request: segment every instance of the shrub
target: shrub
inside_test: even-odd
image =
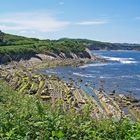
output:
[[[140,123],[136,122],[132,122],[131,120],[127,119],[123,119],[119,121],[115,120],[96,120],[90,117],[88,111],[83,115],[79,113],[72,110],[65,112],[61,109],[61,105],[57,105],[53,107],[45,102],[40,101],[33,96],[19,94],[14,91],[4,82],[0,81],[0,139],[5,140],[22,140],[24,139],[28,140],[35,139],[42,140],[46,139],[47,140],[79,140],[87,140],[91,139],[104,140],[140,140]]]

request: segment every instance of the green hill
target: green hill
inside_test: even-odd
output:
[[[135,50],[140,51],[140,44],[136,44],[122,43],[114,43],[104,42],[92,40],[84,39],[75,39],[64,38],[57,40],[60,41],[67,41],[65,40],[77,41],[85,45],[91,50]]]
[[[44,53],[42,54],[51,53],[49,52],[54,53],[58,55],[62,53],[64,53],[68,56],[71,52],[76,54],[79,55],[85,52],[86,48],[88,48],[91,50],[136,50],[140,51],[140,45],[138,44],[131,44],[123,43],[125,44],[117,43],[113,43],[103,42],[85,39],[74,39],[64,38],[57,40],[42,40],[34,38],[30,38],[14,35],[4,33],[0,31],[0,55],[4,55],[6,54],[10,55],[17,54],[26,54],[30,53],[31,54]]]
[[[34,38],[28,38],[14,35],[6,34],[2,32],[0,32],[0,54],[16,54],[18,53],[22,54],[29,53],[43,53],[52,52],[58,54],[60,54],[62,52],[67,54],[68,53],[72,52],[77,54],[81,52],[84,52],[86,47],[84,44],[76,40],[75,41],[67,40],[62,41],[48,40],[41,40]]]

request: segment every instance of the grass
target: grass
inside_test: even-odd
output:
[[[41,40],[34,38],[30,38],[13,35],[8,34],[1,32],[0,33],[0,55],[5,55],[5,54],[9,55],[18,54],[25,54],[34,53],[32,54],[41,53],[47,53],[49,52],[59,54],[62,52],[66,54],[67,55],[69,55],[71,52],[77,54],[84,53],[86,48],[89,48],[95,50],[136,50],[140,50],[140,45],[138,44],[128,44],[110,43],[97,41],[84,39],[71,39],[65,38],[57,40]]]
[[[3,140],[87,140],[91,139],[100,140],[140,140],[140,123],[136,122],[133,122],[128,119],[123,119],[118,121],[116,120],[96,120],[90,117],[90,114],[88,113],[88,109],[85,109],[85,113],[81,114],[72,110],[65,112],[61,109],[61,104],[58,104],[54,107],[41,101],[37,99],[33,96],[24,95],[17,93],[10,88],[4,81],[0,81],[0,139]]]
[[[87,45],[76,40],[64,40],[60,41],[50,40],[42,40],[31,38],[29,38],[18,36],[2,33],[4,34],[0,36],[0,55],[5,55],[5,54],[9,55],[20,54],[29,54],[46,53],[54,53],[59,55],[59,54],[63,52],[64,53],[67,55],[68,55],[72,52],[76,54],[82,53],[85,52],[86,47]]]

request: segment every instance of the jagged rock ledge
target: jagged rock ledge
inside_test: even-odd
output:
[[[38,68],[41,67],[48,67],[65,66],[72,65],[76,66],[81,65],[86,63],[99,62],[106,62],[106,60],[102,58],[96,56],[92,54],[90,50],[88,49],[86,49],[83,53],[79,53],[77,54],[70,52],[72,53],[66,54],[61,52],[59,55],[54,53],[48,52],[50,53],[40,54],[35,54],[31,53],[21,54],[7,55],[9,54],[1,55],[0,53],[0,65],[5,65],[5,64],[11,67],[14,64],[12,63],[17,64],[15,63],[21,64],[27,67],[33,67],[33,66]]]
[[[37,98],[42,100],[47,103],[51,103],[52,107],[56,105],[56,103],[60,103],[63,108],[64,111],[70,110],[74,110],[79,112],[82,113],[86,107],[90,108],[90,113],[92,117],[96,119],[109,118],[115,117],[117,119],[121,119],[121,113],[120,109],[117,109],[116,106],[112,105],[112,102],[108,102],[108,98],[104,97],[102,101],[104,101],[104,108],[101,108],[95,99],[88,95],[82,90],[78,88],[74,88],[73,85],[65,84],[62,80],[55,76],[50,76],[38,74],[35,74],[33,71],[29,70],[25,67],[18,67],[14,70],[10,69],[0,69],[0,78],[1,78],[7,82],[11,87],[19,93],[26,96],[33,96]]]

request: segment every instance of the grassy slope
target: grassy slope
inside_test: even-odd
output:
[[[31,96],[26,96],[19,94],[14,91],[4,82],[0,80],[0,139],[5,140],[3,139],[10,140],[20,140],[27,139],[25,140],[35,139],[42,140],[46,139],[47,140],[52,139],[50,140],[55,140],[59,139],[64,140],[68,139],[72,140],[76,139],[79,140],[83,139],[87,140],[91,139],[104,140],[110,140],[114,139],[115,140],[140,140],[140,124],[136,122],[134,123],[126,119],[118,121],[112,120],[93,120],[89,115],[87,110],[85,110],[85,113],[81,115],[72,111],[68,112],[63,112],[60,105],[55,106],[55,108],[52,108],[51,105],[42,102],[36,99]]]
[[[112,43],[96,41],[92,40],[82,39],[69,39],[65,38],[57,40],[41,40],[33,38],[29,38],[13,35],[3,33],[2,36],[0,33],[0,53],[1,55],[8,54],[8,55],[12,54],[16,54],[35,53],[45,53],[52,52],[58,54],[59,54],[62,52],[66,54],[68,54],[71,52],[78,54],[79,53],[84,52],[86,47],[89,47],[90,49],[97,50],[103,49],[104,50],[140,50],[140,45],[138,44],[126,44]]]
[[[16,54],[21,53],[19,54],[32,53],[43,53],[52,52],[58,54],[60,54],[62,52],[67,53],[65,54],[72,52],[78,54],[76,53],[84,52],[86,47],[85,46],[84,44],[79,42],[75,40],[76,41],[67,40],[59,41],[41,40],[33,38],[29,38],[18,36],[8,34],[4,34],[2,38],[1,40],[0,38],[0,54]]]
[[[65,40],[77,41],[81,43],[86,45],[89,49],[94,50],[136,50],[140,51],[140,44],[136,44],[120,43],[114,43],[104,42],[92,40],[84,39],[72,39],[64,38],[57,41],[67,41]]]

